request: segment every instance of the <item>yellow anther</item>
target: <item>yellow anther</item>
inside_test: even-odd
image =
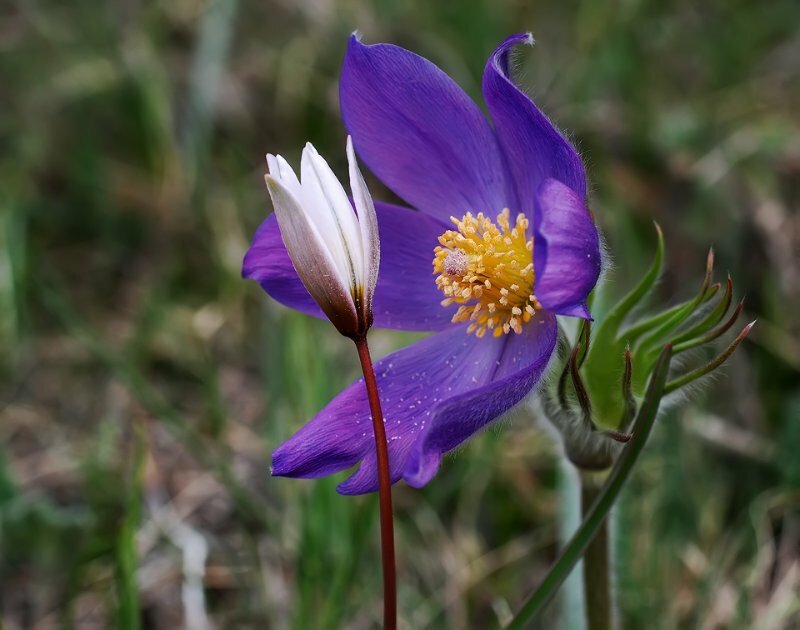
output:
[[[439,237],[439,245],[434,250],[434,271],[437,275],[436,284],[445,297],[441,305],[448,306],[454,303],[461,305],[453,317],[454,322],[470,322],[466,331],[482,338],[489,329],[495,338],[513,332],[520,334],[524,323],[529,322],[541,306],[533,294],[535,278],[532,254],[534,240],[527,235],[529,223],[524,215],[518,214],[513,227],[510,222],[510,212],[506,209],[493,221],[482,213],[474,215],[468,211],[461,219],[450,217],[457,230],[449,230]]]

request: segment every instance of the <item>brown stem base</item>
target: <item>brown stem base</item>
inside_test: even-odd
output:
[[[357,348],[366,386],[372,419],[375,441],[379,480],[380,525],[384,594],[384,629],[395,630],[397,626],[396,579],[394,536],[390,470],[387,441],[376,380],[366,336],[354,339]]]

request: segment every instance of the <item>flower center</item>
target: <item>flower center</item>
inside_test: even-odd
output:
[[[440,246],[435,247],[433,264],[437,287],[446,295],[441,305],[446,306],[456,303],[461,305],[451,321],[456,322],[472,321],[466,331],[482,338],[489,329],[496,338],[510,332],[521,333],[523,323],[527,323],[541,306],[533,293],[535,277],[532,258],[533,240],[527,237],[528,219],[522,214],[518,214],[513,228],[509,223],[510,212],[507,208],[497,216],[496,223],[480,213],[475,216],[468,212],[462,219],[450,218],[458,229],[447,231],[439,237]]]

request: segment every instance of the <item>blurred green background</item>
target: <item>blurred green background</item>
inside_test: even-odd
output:
[[[285,310],[238,274],[249,238],[270,209],[262,178],[265,152],[280,152],[294,164],[308,139],[344,174],[344,131],[338,113],[337,75],[349,32],[359,28],[367,42],[392,41],[433,59],[478,100],[484,59],[509,33],[532,30],[538,45],[519,51],[519,75],[538,102],[578,143],[591,173],[592,203],[611,253],[610,290],[621,295],[651,260],[656,219],[666,232],[668,270],[657,291],[663,304],[692,296],[701,279],[708,245],[716,247],[719,280],[730,270],[756,328],[725,369],[686,405],[662,419],[617,513],[616,558],[622,618],[626,628],[800,628],[800,125],[800,7],[796,0],[613,1],[524,2],[520,0],[426,0],[94,1],[12,0],[0,6],[0,616],[2,628],[371,628],[381,619],[376,498],[339,497],[336,482],[270,479],[269,453],[359,373],[354,351],[329,325]],[[438,477],[421,491],[395,487],[402,628],[488,628],[500,626],[541,578],[558,551],[564,478],[552,437],[528,417],[481,435],[445,463]],[[377,331],[372,336],[376,355],[409,342],[411,336]],[[557,603],[540,627],[563,626]],[[369,184],[376,198],[393,199],[372,177]]]

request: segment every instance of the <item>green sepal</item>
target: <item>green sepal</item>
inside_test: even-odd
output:
[[[670,332],[679,326],[695,313],[698,308],[714,296],[719,289],[719,285],[710,285],[713,268],[713,252],[709,251],[704,279],[700,289],[694,298],[667,310],[655,316],[637,324],[624,332],[621,336],[630,343],[634,343],[641,335],[648,334],[638,347],[642,349],[653,347]]]
[[[620,380],[623,376],[626,342],[619,334],[620,328],[628,316],[651,292],[663,270],[665,245],[662,230],[658,224],[654,222],[657,238],[657,248],[652,264],[636,287],[606,313],[594,331],[590,351],[587,357],[584,374],[591,399],[594,403],[595,419],[603,429],[618,429],[617,424],[623,412],[619,397]]]
[[[749,333],[755,323],[755,320],[747,325],[743,329],[727,348],[713,359],[704,365],[683,375],[666,384],[664,391],[665,395],[675,391],[708,374],[723,364],[734,352],[738,346]]]
[[[697,340],[701,339],[725,317],[732,301],[733,287],[732,279],[729,274],[726,281],[726,288],[725,292],[713,309],[709,311],[705,317],[695,325],[678,335],[672,339],[673,349],[676,354],[681,351],[695,346],[691,345],[685,347],[685,344],[692,343]]]
[[[661,312],[635,324],[621,333],[620,337],[631,343],[634,343],[645,334],[650,333],[657,328],[662,329],[668,327],[673,328],[672,324],[683,314],[688,312],[688,316],[682,317],[677,323],[681,323],[694,313],[698,307],[712,299],[719,289],[719,285],[715,284],[708,288],[704,298],[700,304],[697,303],[697,296],[691,299],[671,307]]]
[[[614,307],[606,315],[596,335],[611,333],[613,329],[614,337],[625,319],[630,313],[650,292],[662,273],[664,260],[664,242],[663,233],[659,225],[654,222],[657,235],[657,247],[656,254],[650,268],[636,287],[630,292]]]
[[[713,250],[709,250],[704,278],[700,289],[694,298],[665,312],[669,314],[659,325],[649,331],[646,337],[637,344],[634,354],[634,362],[637,367],[634,377],[633,392],[641,392],[644,387],[644,383],[655,361],[655,355],[660,345],[665,344],[666,337],[692,317],[701,306],[714,296],[719,289],[719,284],[711,285],[714,259]],[[630,344],[635,340],[627,335],[623,336]]]

